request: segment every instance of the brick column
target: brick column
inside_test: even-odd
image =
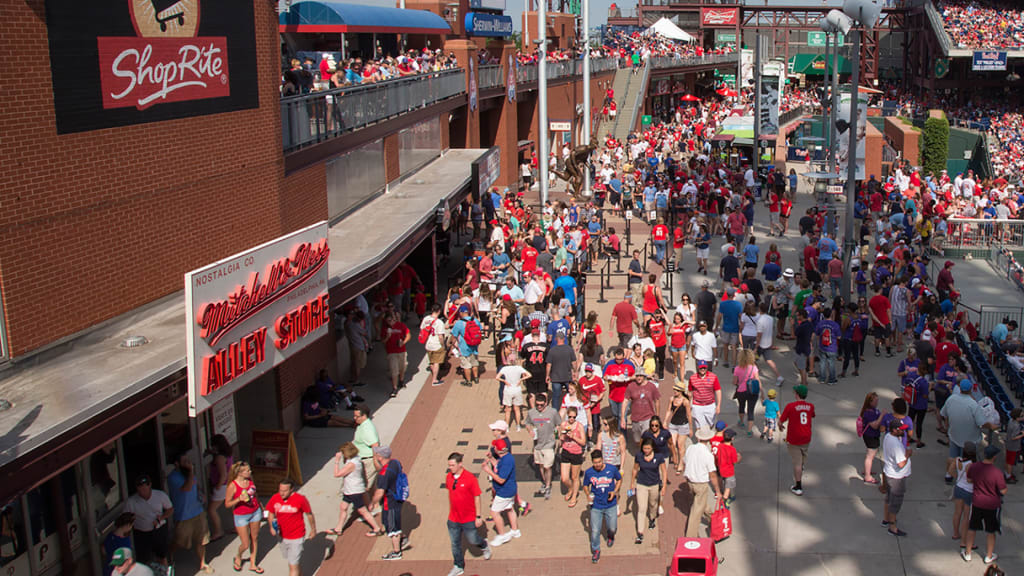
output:
[[[495,140],[495,144],[501,149],[501,173],[495,184],[502,187],[506,186],[515,191],[518,181],[518,143],[519,139],[518,130],[518,101],[521,96],[517,92],[515,101],[509,101],[507,90],[510,66],[514,68],[515,44],[506,42],[502,47],[501,54],[502,69],[506,93],[502,98],[502,108]]]
[[[466,93],[470,94],[470,59],[476,59],[479,46],[471,40],[451,40],[446,42],[443,49],[444,53],[454,53],[459,66],[466,71]],[[467,99],[466,115],[467,115],[465,143],[467,148],[478,148],[480,144],[479,104],[476,110],[471,110]],[[474,61],[474,70],[478,70],[478,66]]]

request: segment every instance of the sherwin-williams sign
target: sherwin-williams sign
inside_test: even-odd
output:
[[[186,314],[187,366],[189,414],[195,416],[283,361],[326,333],[329,320],[327,222],[321,222],[184,275]]]
[[[253,2],[244,0],[126,0],[111,2],[84,2],[76,0],[46,0],[46,13],[58,133],[70,133],[258,107]]]
[[[513,29],[513,22],[511,16],[473,12],[468,12],[465,18],[465,26],[466,34],[470,36],[497,37],[506,37],[511,36]]]

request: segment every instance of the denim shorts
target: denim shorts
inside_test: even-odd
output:
[[[686,346],[684,345],[685,346],[677,347],[669,346],[670,351],[674,353],[678,352],[682,352],[686,351]]]
[[[961,500],[968,506],[972,506],[973,493],[969,492],[958,486],[954,486],[953,499],[957,500]]]
[[[249,514],[236,514],[233,516],[234,520],[234,527],[243,527],[253,523],[260,522],[263,518],[263,514],[262,509],[258,509]]]

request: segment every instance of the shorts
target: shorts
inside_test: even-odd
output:
[[[140,562],[148,562],[155,559],[168,559],[169,540],[168,535],[169,528],[166,522],[161,526],[151,531],[147,531],[133,530],[135,546],[135,551]]]
[[[177,522],[175,528],[174,541],[177,548],[186,549],[199,545],[206,546],[210,541],[206,513],[201,513],[193,518]],[[262,508],[255,512],[262,518]]]
[[[515,502],[515,497],[508,498],[495,495],[493,498],[490,510],[494,513],[499,513],[506,510],[512,510]]]
[[[367,360],[367,352],[350,346],[350,354],[352,363],[358,370],[362,370],[366,366]]]
[[[689,436],[690,430],[689,424],[676,425],[669,423],[668,428],[671,434],[679,436]]]
[[[534,449],[533,454],[535,463],[544,468],[552,468],[555,460],[555,451],[553,447],[547,448]]]
[[[894,478],[886,476],[887,489],[885,495],[885,501],[888,506],[889,512],[893,515],[898,514],[902,506],[906,489],[907,478]]]
[[[704,260],[708,259],[710,248],[696,248],[696,258]]]
[[[528,394],[535,395],[541,393],[545,393],[547,390],[546,377],[536,378],[532,377],[526,380],[526,389]]]
[[[799,371],[807,370],[806,369],[809,358],[809,354],[795,353],[794,351],[794,363]]]
[[[773,212],[769,211],[769,223],[772,224],[777,224],[779,221],[779,213],[777,212]]]
[[[391,500],[389,496],[388,501],[388,509],[382,511],[382,521],[387,537],[402,535],[401,518],[402,503],[397,501]]]
[[[478,358],[476,354],[474,354],[467,356],[460,356],[459,360],[460,366],[463,370],[467,370],[475,368],[479,366]]]
[[[990,509],[980,508],[972,506],[969,524],[969,530],[976,531],[983,531],[992,534],[1001,532],[1001,509]]]
[[[716,406],[713,402],[712,404],[702,405],[692,405],[692,419],[695,426],[699,429],[703,427],[712,427],[715,425],[717,418],[715,412]]]
[[[560,454],[560,459],[562,463],[567,463],[571,465],[582,466],[584,458],[582,453],[574,454],[563,449]]]
[[[248,514],[235,514],[233,517],[235,527],[243,527],[253,523],[261,522],[263,518],[262,510],[258,509]]]
[[[357,510],[361,508],[365,507],[365,493],[361,493],[357,494],[343,494],[342,497],[343,501],[353,506],[354,510]]]
[[[763,348],[758,346],[756,350],[756,357],[760,357],[767,361],[771,359],[771,348]]]
[[[885,339],[889,337],[891,333],[891,327],[890,323],[885,325],[877,325],[872,328],[873,335],[878,339]]]
[[[967,506],[971,506],[973,498],[973,492],[970,492],[958,486],[954,486],[953,497],[956,500],[960,500],[964,502]]]
[[[962,456],[963,448],[957,445],[951,441],[949,444],[949,450],[948,454],[949,458],[957,458]]]
[[[376,486],[376,483],[378,472],[372,457],[361,458],[367,487],[372,487]]]
[[[304,542],[304,538],[299,538],[297,539],[282,539],[280,542],[280,549],[283,557],[289,566],[298,566],[301,560],[302,550]]]
[[[739,332],[729,332],[723,331],[721,334],[721,338],[719,342],[721,344],[727,345],[732,344],[738,344],[739,340]]]
[[[866,448],[876,450],[880,447],[880,436],[868,436],[863,436],[863,441]]]
[[[799,463],[801,468],[805,467],[809,444],[801,445],[787,444],[787,450],[794,464]]]
[[[757,349],[757,335],[751,336],[743,336],[743,348],[746,350],[752,350],[752,351]]]
[[[513,386],[505,386],[502,399],[502,405],[507,407],[518,406],[524,406],[525,402],[523,396],[521,385],[517,385]]]
[[[777,418],[769,418],[765,417],[765,427],[770,431],[775,431],[777,424]]]
[[[210,499],[212,502],[223,501],[226,499],[226,485],[222,485],[212,489]]]
[[[649,430],[650,426],[650,419],[646,420],[631,422],[631,433],[633,441],[638,445],[641,443],[643,433]]]
[[[906,331],[907,327],[907,319],[906,315],[898,315],[894,314],[892,319],[895,326],[895,331],[898,333],[902,333]]]
[[[407,364],[406,359],[406,352],[401,352],[399,353],[391,353],[387,354],[387,359],[389,374],[393,377],[403,377],[405,373]]]
[[[428,360],[429,364],[442,364],[445,360],[446,354],[444,348],[439,350],[427,351]]]
[[[673,353],[684,352],[686,351],[686,346],[684,345],[685,346],[677,347],[669,346],[669,350]]]
[[[735,476],[728,477],[723,478],[724,482],[724,489],[731,490],[736,490],[736,481]]]

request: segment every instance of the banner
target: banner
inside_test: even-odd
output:
[[[472,57],[468,59],[469,65],[469,107],[471,111],[476,111],[478,103],[478,81],[476,69],[476,57]]]
[[[758,96],[758,119],[760,135],[779,135],[780,82],[779,75],[762,75],[760,85],[760,92]]]
[[[1005,71],[1007,68],[1007,52],[985,51],[977,51],[973,53],[972,71]]]
[[[842,129],[834,127],[834,137],[838,143],[838,166],[841,179],[847,179],[847,171],[849,155],[849,122],[852,98],[850,93],[839,91],[839,104],[837,108],[837,123]],[[856,170],[855,179],[862,180],[866,179],[865,170],[865,158],[868,94],[858,93],[858,124],[856,128]]]
[[[727,27],[735,27],[739,19],[739,8],[701,8],[701,26],[704,28]]]
[[[198,0],[130,0],[118,2],[84,2],[77,0],[46,0],[46,18],[57,133],[70,133],[254,108],[259,105],[255,53],[254,9],[252,2],[217,2]]]
[[[517,62],[513,54],[508,54],[507,77],[507,97],[510,103],[516,101],[517,66]]]

